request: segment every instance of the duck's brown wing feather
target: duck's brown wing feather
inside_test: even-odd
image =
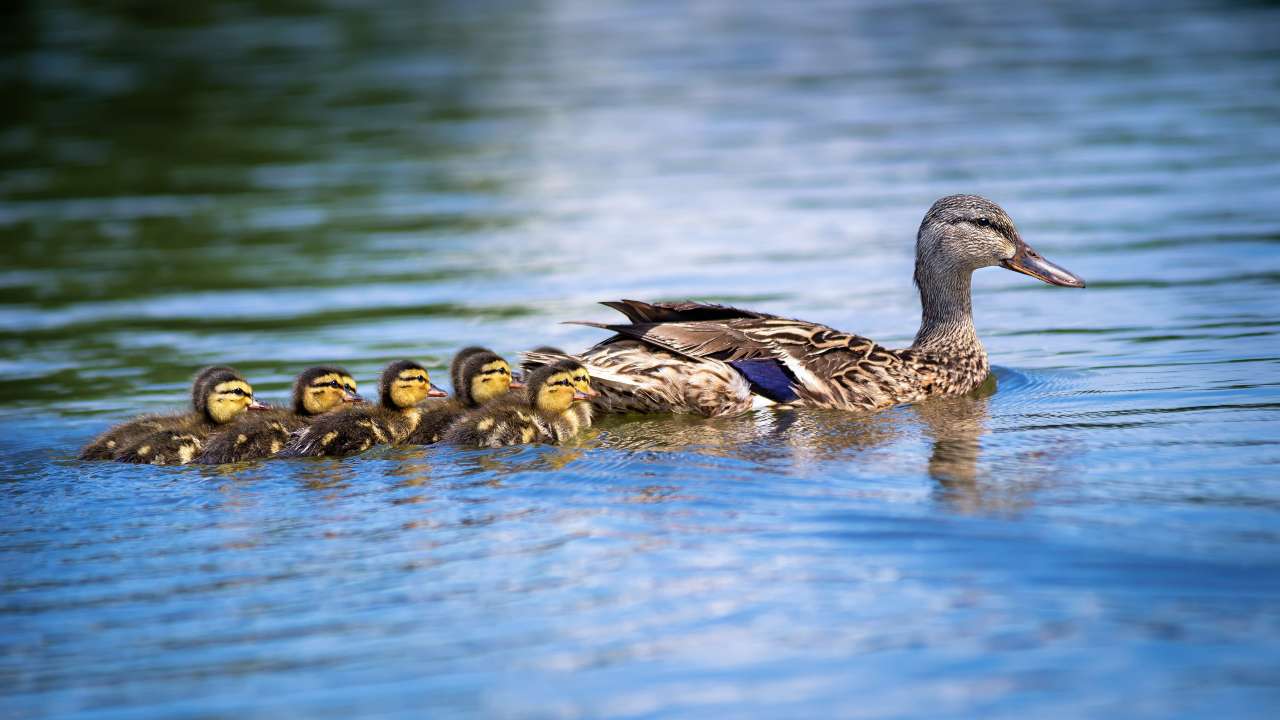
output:
[[[764,313],[721,305],[688,301],[675,303],[659,302],[649,302],[627,299],[615,301],[607,301],[600,303],[625,315],[633,323],[664,323],[694,321],[725,320],[743,318],[772,318],[777,316]]]
[[[905,400],[899,399],[920,381],[915,367],[900,355],[864,337],[838,331],[816,323],[772,317],[674,322],[648,322],[597,326],[689,358],[709,358],[732,364],[744,361],[772,361],[781,375],[767,371],[767,364],[751,366],[742,363],[738,368],[754,382],[773,374],[776,378],[786,377],[798,398],[812,405],[853,409],[879,408]]]

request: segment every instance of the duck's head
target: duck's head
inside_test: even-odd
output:
[[[418,363],[408,360],[400,360],[389,364],[382,374],[380,380],[380,401],[384,407],[396,409],[411,408],[429,397],[446,397],[447,393],[432,384],[426,369]]]
[[[526,389],[530,403],[538,410],[554,414],[560,414],[569,410],[575,400],[588,400],[596,394],[590,387],[586,369],[578,361],[566,360],[554,364],[541,367],[532,373],[526,383]]]
[[[1051,285],[1084,288],[1086,283],[1080,277],[1048,261],[1022,240],[1010,216],[994,202],[976,195],[952,195],[937,200],[926,214],[918,232],[917,242],[915,280],[923,288],[930,279],[966,274],[983,267],[999,266],[1031,276]]]
[[[358,394],[356,382],[351,374],[342,368],[327,366],[317,366],[305,370],[295,379],[292,398],[294,412],[299,415],[312,416],[323,414],[345,403],[364,402],[363,398]]]
[[[492,352],[486,348],[477,346],[468,346],[458,351],[452,360],[449,368],[450,380],[456,394],[461,394],[464,383],[461,377],[462,370],[468,359],[474,355]]]
[[[238,372],[229,367],[219,366],[204,369],[197,375],[193,385],[193,408],[216,424],[224,424],[234,419],[247,409],[265,409],[266,406],[256,402],[253,396],[253,389]]]
[[[460,352],[451,366],[451,374],[454,379],[454,392],[462,404],[468,406],[478,406],[507,393],[511,387],[520,385],[513,382],[511,368],[508,362],[493,352],[483,349],[473,352],[468,348],[464,357]]]
[[[581,364],[576,361],[569,360],[559,363],[569,369],[572,374],[573,383],[576,392],[575,401],[588,401],[600,394],[591,387],[591,379],[588,370]]]

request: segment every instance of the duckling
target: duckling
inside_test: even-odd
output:
[[[566,360],[540,367],[531,374],[526,383],[526,393],[523,399],[509,395],[462,415],[446,432],[443,439],[448,443],[471,447],[497,447],[535,442],[562,444],[575,436],[583,429],[582,416],[574,410],[575,401],[586,401],[595,396],[587,377],[584,390],[578,387],[575,378],[585,374],[585,368],[576,361]]]
[[[141,437],[163,429],[181,427],[183,422],[192,423],[200,421],[203,413],[200,409],[204,392],[204,386],[210,378],[221,373],[236,373],[233,369],[223,366],[213,366],[202,369],[193,379],[191,393],[191,403],[196,412],[172,414],[144,415],[113,427],[98,436],[81,450],[78,456],[80,460],[112,460],[124,448],[131,445]]]
[[[420,364],[409,360],[399,360],[387,366],[380,377],[380,406],[351,406],[330,412],[317,418],[307,428],[295,433],[288,446],[278,454],[283,457],[343,457],[360,453],[377,444],[395,444],[403,442],[416,428],[423,412],[417,405],[428,397],[447,397],[447,393],[431,384],[428,373]]]
[[[528,377],[540,367],[547,364],[570,359],[567,353],[558,347],[550,346],[540,346],[523,354],[525,359],[520,363],[523,376]],[[584,428],[590,427],[593,421],[593,404],[589,402],[575,402],[572,407],[574,413],[580,426]],[[590,384],[591,378],[586,368],[579,364],[579,369],[574,372],[573,380],[575,389],[591,397],[595,396]]]
[[[597,393],[591,388],[591,378],[586,367],[575,361],[571,361],[572,371],[572,379],[575,390],[583,397],[574,402],[570,409],[579,430],[591,427],[593,420],[593,404],[589,399],[596,397]]]
[[[416,429],[405,440],[406,444],[432,444],[439,441],[441,436],[455,420],[468,410],[480,407],[491,401],[504,396],[513,388],[523,388],[521,384],[513,382],[511,368],[505,360],[487,348],[469,347],[459,351],[451,363],[450,370],[455,395],[446,400],[427,401],[420,406],[424,413]]]
[[[326,366],[316,366],[308,369],[298,375],[293,386],[291,408],[273,408],[268,411],[242,416],[209,439],[194,462],[205,464],[222,464],[269,457],[281,451],[290,442],[291,434],[307,427],[315,417],[348,403],[364,402],[357,392],[357,384],[349,372],[342,368]]]
[[[184,464],[190,462],[201,450],[205,441],[212,433],[241,416],[247,410],[262,410],[268,407],[254,400],[252,387],[234,369],[222,367],[203,372],[198,377],[192,391],[199,390],[194,401],[194,412],[172,417],[157,428],[134,439],[112,458],[119,462],[160,465]]]

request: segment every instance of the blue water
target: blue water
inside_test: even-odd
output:
[[[1099,717],[1275,717],[1280,707],[1280,6],[1264,2],[824,2],[809,4],[710,2],[409,3],[370,9],[333,2],[130,9],[51,0],[7,10],[0,70],[9,109],[0,120],[0,717]],[[717,421],[664,416],[608,418],[575,446],[474,451],[384,448],[344,461],[277,461],[222,468],[155,468],[76,462],[75,450],[112,421],[181,405],[192,371],[215,361],[242,369],[265,399],[283,401],[292,375],[310,363],[343,362],[368,389],[387,360],[418,357],[442,385],[452,351],[479,342],[508,355],[543,343],[582,349],[603,335],[561,320],[611,320],[597,300],[701,298],[824,322],[900,347],[913,338],[920,309],[910,279],[915,228],[932,200],[954,191],[984,194],[1006,207],[1031,245],[1089,281],[1086,291],[1055,289],[995,268],[975,275],[976,322],[996,371],[975,394],[872,414],[767,411]]]

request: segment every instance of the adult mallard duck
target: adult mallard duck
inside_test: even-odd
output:
[[[357,383],[349,372],[342,368],[327,366],[315,366],[307,369],[297,376],[293,386],[291,408],[277,407],[264,412],[247,413],[237,418],[207,440],[194,462],[204,464],[223,464],[270,457],[282,450],[290,440],[292,434],[305,428],[317,417],[350,403],[360,403],[364,400],[357,394]]]
[[[1054,286],[1083,288],[1084,280],[1043,258],[1023,241],[1010,217],[994,202],[974,195],[952,195],[936,201],[926,214],[917,234],[915,274],[923,308],[921,326],[910,348],[888,349],[869,339],[811,322],[782,318],[766,313],[701,303],[649,303],[631,300],[603,303],[625,314],[629,324],[581,323],[610,330],[616,334],[577,357],[589,371],[600,394],[595,406],[605,412],[677,412],[716,416],[742,412],[760,404],[792,404],[848,410],[875,410],[936,395],[963,394],[983,382],[989,371],[988,358],[973,325],[970,291],[971,273],[981,267],[998,266],[1029,275]],[[555,361],[556,354],[528,354],[534,363]]]

